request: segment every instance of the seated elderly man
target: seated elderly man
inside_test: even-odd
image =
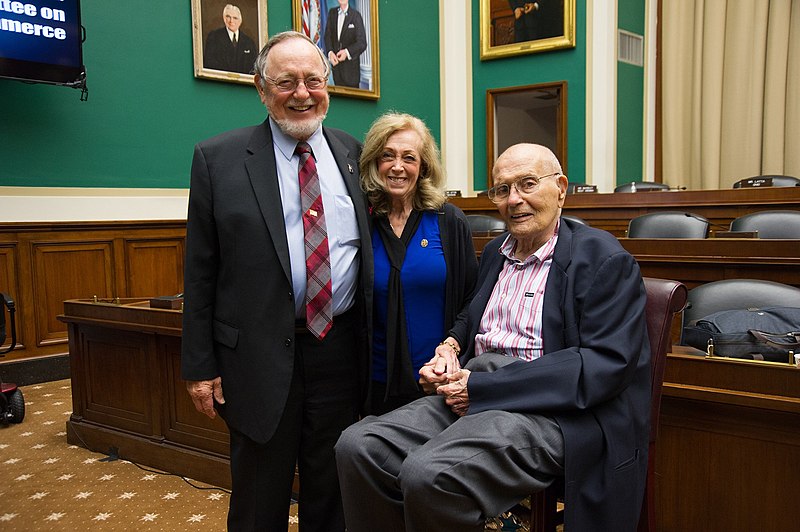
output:
[[[368,417],[345,430],[335,447],[348,531],[481,531],[487,518],[507,510],[526,495],[545,488],[558,476],[566,476],[565,527],[569,530],[623,531],[636,529],[646,475],[650,404],[650,354],[644,313],[646,294],[637,263],[609,233],[559,218],[569,183],[553,153],[542,145],[518,144],[505,151],[496,162],[489,197],[497,206],[510,231],[491,242],[482,253],[475,297],[467,311],[448,333],[452,338],[420,372],[420,382],[426,390],[437,392],[380,417]]]

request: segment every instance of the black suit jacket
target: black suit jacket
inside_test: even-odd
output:
[[[350,7],[344,20],[341,36],[337,37],[338,8],[329,10],[324,39],[326,49],[335,53],[346,48],[351,58],[333,67],[334,81],[336,85],[359,87],[360,72],[359,57],[367,48],[366,34],[362,17],[358,11]]]
[[[209,380],[221,375],[226,403],[218,408],[228,425],[258,442],[266,442],[271,438],[284,409],[293,371],[295,334],[295,311],[289,254],[270,127],[266,120],[262,125],[234,130],[202,142],[195,146],[187,224],[182,354],[181,358],[182,378],[186,380]],[[362,315],[363,333],[354,347],[360,354],[362,400],[366,400],[369,333],[367,326],[371,322],[373,261],[366,201],[359,187],[358,162],[361,146],[356,140],[342,131],[322,128],[354,204],[361,242],[359,286],[355,304]]]
[[[253,40],[240,30],[237,46],[234,48],[226,28],[222,27],[208,33],[203,51],[203,64],[204,68],[249,74],[254,72],[254,63],[259,51]]]
[[[564,526],[571,530],[623,531],[636,529],[646,475],[650,412],[650,353],[645,316],[646,294],[637,263],[621,246],[616,238],[607,232],[562,219],[559,234],[545,288],[542,319],[544,356],[530,362],[518,361],[491,373],[472,373],[468,381],[469,413],[496,410],[552,415],[558,422],[565,440],[566,513]],[[474,356],[474,340],[480,321],[505,260],[498,250],[506,236],[502,235],[488,244],[482,252],[476,292],[469,309],[469,319],[459,321],[450,333],[463,345],[468,345],[461,365]]]

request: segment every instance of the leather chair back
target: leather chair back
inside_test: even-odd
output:
[[[758,231],[758,238],[767,239],[800,239],[800,211],[790,210],[767,210],[750,213],[737,218],[732,221],[730,227],[730,231]]]
[[[704,217],[694,214],[681,211],[664,211],[645,214],[634,218],[630,220],[627,232],[627,237],[632,238],[707,238],[709,229],[709,221]]]
[[[727,279],[703,284],[689,291],[687,306],[683,314],[683,327],[692,325],[699,319],[713,313],[725,310],[756,308],[768,306],[789,306],[800,307],[800,288],[771,281],[752,279]]]
[[[493,234],[499,234],[506,231],[506,225],[503,220],[492,216],[480,214],[468,214],[466,217],[472,233],[475,236],[487,236]]]

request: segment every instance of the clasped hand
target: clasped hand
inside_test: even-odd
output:
[[[456,354],[446,346],[439,346],[434,357],[421,368],[419,382],[425,392],[430,393],[435,392],[445,398],[445,402],[455,414],[461,416],[465,415],[469,407],[469,399],[467,385],[470,371],[461,368]]]

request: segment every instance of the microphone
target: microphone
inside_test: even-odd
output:
[[[730,227],[715,223],[701,216],[688,212],[682,213],[687,217],[691,218],[708,223],[712,227],[726,231],[730,231]]]
[[[684,216],[707,222],[712,227],[716,228],[717,230],[712,236],[716,238],[758,238],[758,231],[731,231],[730,228],[723,225],[712,222],[705,218],[695,214],[687,212],[684,212]]]

